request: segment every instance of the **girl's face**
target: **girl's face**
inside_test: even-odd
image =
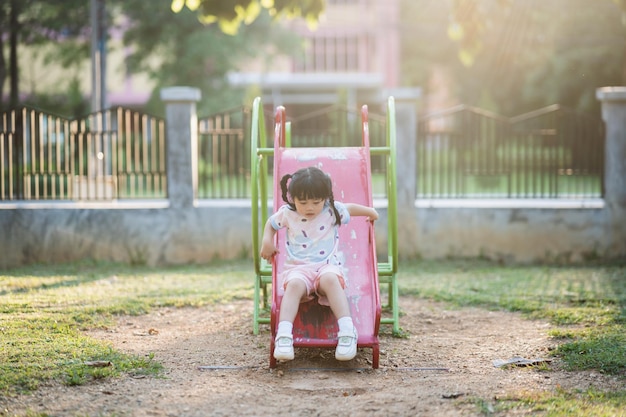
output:
[[[295,207],[298,214],[308,219],[312,219],[319,215],[322,211],[324,207],[325,201],[324,199],[301,199],[295,198],[294,201]]]

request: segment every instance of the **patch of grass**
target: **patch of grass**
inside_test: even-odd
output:
[[[0,322],[3,349],[0,353],[0,393],[10,390],[29,391],[37,388],[40,382],[50,379],[62,380],[69,385],[77,385],[88,380],[117,375],[121,372],[144,373],[155,374],[161,371],[161,366],[150,358],[143,358],[124,355],[115,351],[106,343],[84,336],[72,318],[57,314],[48,315],[44,314],[32,315],[28,314],[8,319],[3,316]],[[111,367],[93,367],[86,364],[93,361],[111,362]]]
[[[564,359],[568,369],[572,370],[595,369],[601,372],[616,375],[623,375],[626,368],[626,334],[623,326],[612,326],[589,332],[587,336],[574,338],[574,340],[563,344],[558,347],[555,353]]]
[[[402,294],[418,296],[443,301],[459,306],[476,306],[489,309],[501,309],[525,313],[528,317],[547,319],[557,325],[571,328],[561,347],[556,351],[572,369],[596,369],[609,373],[620,374],[626,371],[626,343],[621,343],[626,332],[626,268],[622,265],[576,266],[503,266],[484,260],[452,260],[445,262],[419,261],[403,264],[399,274],[399,285]],[[585,362],[571,352],[582,350],[587,352]],[[609,355],[613,357],[611,361],[605,359]]]
[[[398,274],[400,293],[443,301],[458,306],[471,306],[520,312],[530,318],[545,319],[560,327],[550,335],[561,342],[553,354],[560,357],[568,370],[594,370],[623,378],[626,374],[626,268],[623,264],[583,266],[502,266],[486,260],[457,259],[444,262],[424,261],[404,262]],[[508,407],[517,408],[521,407],[534,413],[551,416],[609,416],[624,415],[617,412],[626,408],[626,389],[618,392],[604,393],[593,391],[582,393],[569,393],[561,390],[557,395],[547,393],[540,397],[529,396],[518,400],[499,400],[495,402],[475,399],[475,405],[482,414],[489,415],[503,411]]]
[[[252,267],[246,263],[217,262],[211,265],[164,268],[155,268],[88,261],[61,265],[38,265],[2,271],[0,277],[0,392],[35,390],[42,381],[53,379],[72,385],[82,384],[89,380],[116,376],[119,372],[157,374],[162,367],[150,358],[128,356],[115,351],[107,344],[85,336],[81,330],[111,326],[116,315],[142,315],[157,307],[201,306],[252,297]],[[93,361],[112,362],[110,367],[92,367],[84,364]]]
[[[604,392],[591,388],[584,391],[570,391],[559,389],[554,392],[524,392],[512,397],[499,398],[485,407],[483,400],[476,400],[481,405],[482,415],[499,415],[503,413],[517,415],[540,415],[548,417],[558,417],[562,416],[573,417],[610,417],[623,416],[626,408],[626,392]]]

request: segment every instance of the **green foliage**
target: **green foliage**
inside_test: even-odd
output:
[[[450,21],[447,32],[450,39],[459,43],[459,48],[458,55],[459,59],[464,66],[469,67],[473,65],[477,57],[483,49],[483,41],[482,36],[483,32],[493,24],[493,16],[488,11],[492,11],[494,6],[498,7],[503,3],[507,2],[478,2],[474,0],[454,0],[450,15]]]
[[[292,35],[285,36],[279,27],[271,24],[271,19],[267,13],[262,13],[252,23],[241,28],[235,36],[226,35],[215,25],[205,26],[197,20],[197,14],[184,7],[179,13],[173,13],[170,8],[171,0],[156,0],[148,2],[141,0],[115,0],[116,7],[129,21],[124,34],[124,44],[132,50],[125,62],[130,73],[147,73],[156,84],[146,109],[151,114],[164,115],[164,107],[159,95],[162,88],[180,85],[195,87],[201,91],[202,99],[198,104],[198,112],[202,114],[210,114],[244,104],[245,91],[230,87],[225,79],[227,73],[238,67],[242,60],[258,57],[269,65],[275,53],[282,51],[291,51],[299,47],[299,43]]]
[[[598,111],[599,105],[595,97],[595,88],[623,84],[623,45],[626,40],[625,27],[622,23],[622,14],[612,0],[596,0],[590,8],[588,0],[552,0],[548,2],[539,0],[512,1],[508,0],[419,0],[402,0],[403,29],[402,34],[403,77],[407,80],[416,80],[428,90],[429,86],[425,83],[434,72],[437,76],[436,80],[455,101],[484,108],[508,116],[519,114],[555,103],[587,111]]]
[[[310,27],[315,27],[319,17],[324,8],[324,0],[233,0],[226,2],[217,2],[210,0],[171,0],[171,10],[178,14],[185,6],[192,11],[197,11],[199,20],[205,24],[218,23],[220,30],[229,35],[236,35],[242,24],[250,24],[256,20],[260,14],[262,9],[267,9],[271,15],[277,18],[283,16],[288,18],[299,17],[304,17],[308,23]]]
[[[43,92],[34,96],[25,98],[22,104],[45,110],[53,109],[56,114],[62,115],[67,118],[79,118],[89,113],[90,107],[88,100],[86,100],[80,88],[80,82],[77,76],[70,78],[66,86],[60,86],[60,88],[65,88],[65,91]]]
[[[623,84],[623,50],[626,39],[626,27],[622,24],[621,15],[611,1],[597,1],[591,9],[585,0],[567,1],[567,8],[562,3],[547,9],[545,14],[537,14],[535,19],[538,24],[551,29],[545,31],[538,45],[542,54],[528,70],[525,81],[525,99],[538,103],[542,101],[565,104],[571,107],[583,109],[597,109],[599,104],[595,96],[595,88]],[[557,21],[549,16],[560,16]]]
[[[5,81],[4,77],[7,73],[11,79],[10,105],[16,107],[19,103],[19,72],[21,68],[19,62],[12,62],[10,51],[11,47],[9,40],[12,38],[16,39],[17,60],[19,61],[19,48],[25,44],[33,47],[46,46],[42,50],[45,55],[46,60],[59,63],[65,68],[77,70],[89,55],[89,38],[85,36],[85,30],[90,26],[89,11],[89,2],[82,0],[49,1],[27,0],[1,2],[0,7],[0,53],[5,54],[0,61],[0,109]],[[11,24],[13,15],[17,24]],[[72,88],[69,84],[66,88]]]

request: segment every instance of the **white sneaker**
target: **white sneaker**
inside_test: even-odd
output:
[[[352,359],[356,356],[357,350],[357,344],[358,338],[356,328],[353,328],[353,331],[348,333],[338,333],[338,340],[336,349],[335,354],[335,358],[340,361],[347,361]]]
[[[287,361],[294,359],[293,336],[289,335],[278,335],[276,338],[274,351],[273,355],[276,360]]]

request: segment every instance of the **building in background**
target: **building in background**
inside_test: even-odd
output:
[[[344,101],[351,109],[361,103],[379,102],[385,95],[385,91],[397,88],[399,75],[399,0],[328,0],[317,29],[311,30],[303,19],[285,20],[280,22],[303,41],[304,51],[296,56],[284,56],[265,66],[255,62],[242,67],[240,71],[229,74],[229,82],[234,86],[254,87],[261,92],[263,102],[272,106],[283,105],[291,107],[328,105]]]

